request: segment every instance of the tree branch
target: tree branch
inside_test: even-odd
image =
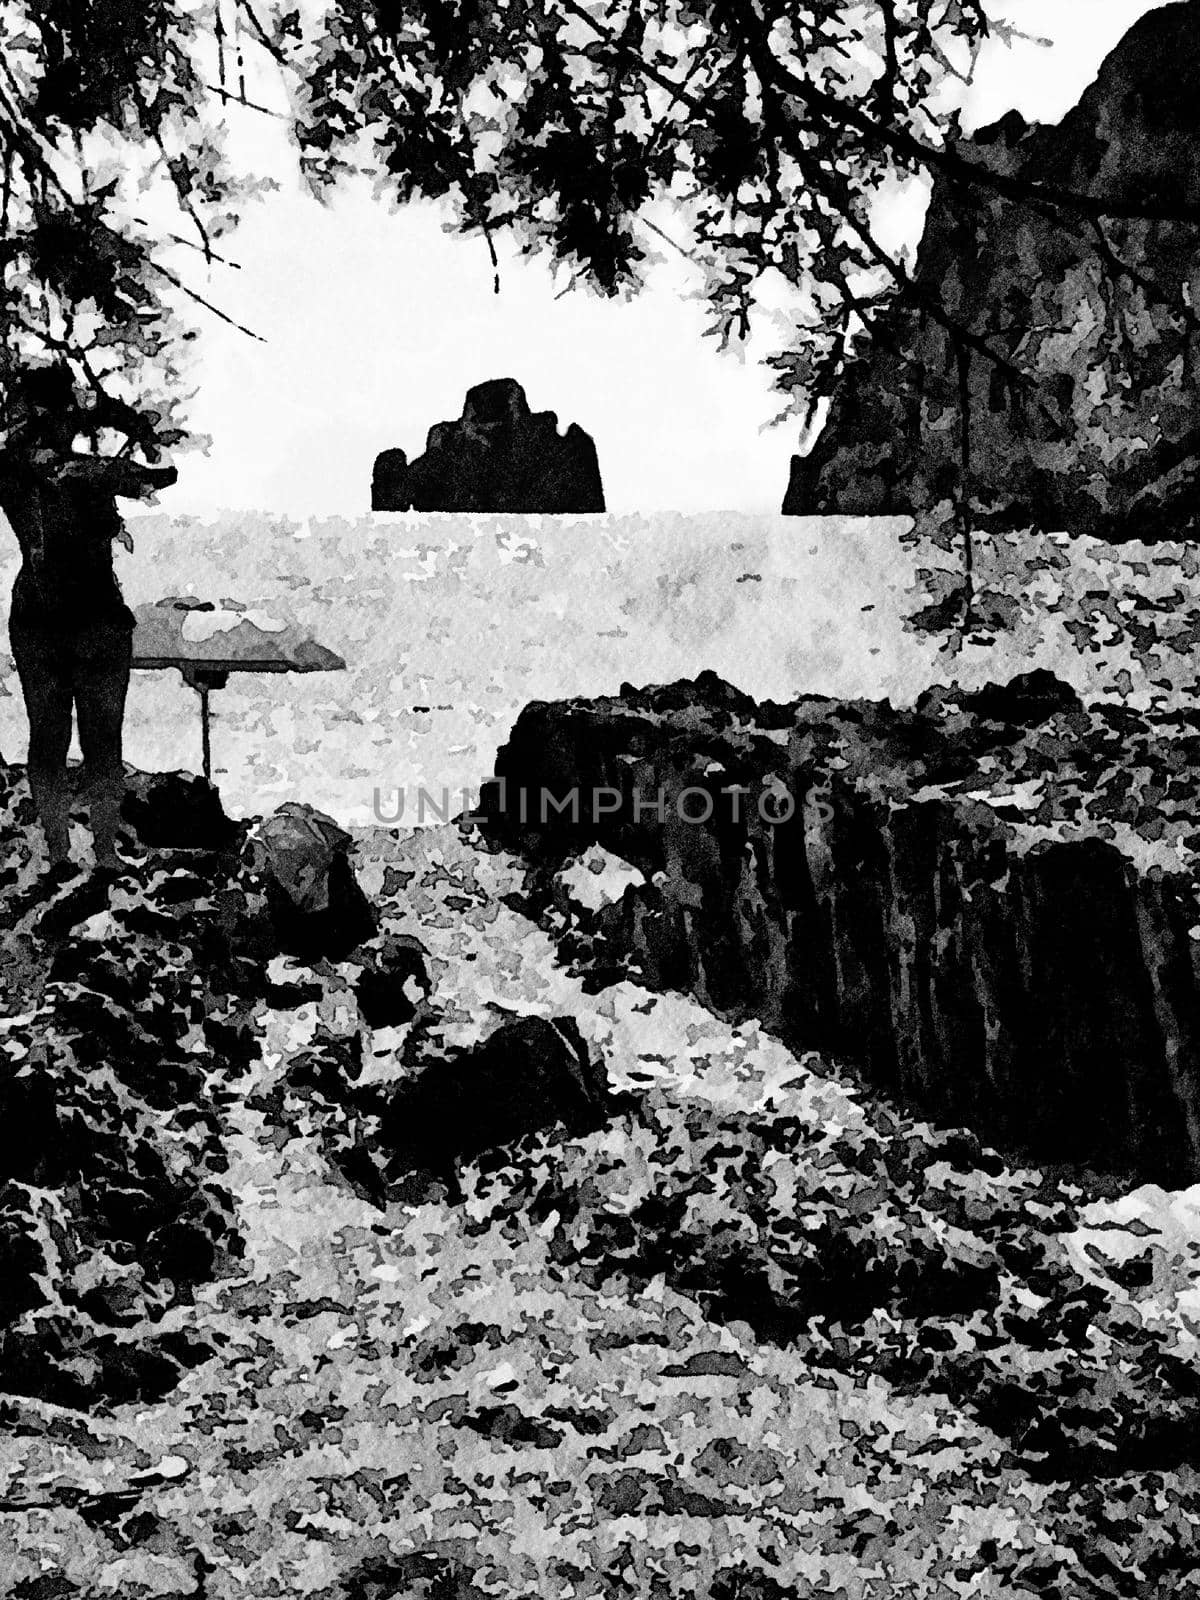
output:
[[[146,257],[146,266],[163,277],[189,298],[223,322],[257,342],[267,344],[267,340],[223,311],[196,291],[192,289],[172,271],[150,257]]]
[[[1066,211],[1085,217],[1176,222],[1200,225],[1200,206],[1176,206],[1162,202],[1128,201],[1084,194],[1068,188],[1014,178],[966,158],[953,149],[930,146],[906,129],[879,119],[850,100],[828,92],[790,70],[768,51],[770,80],[829,123],[855,131],[869,143],[886,148],[896,157],[956,178],[968,185],[993,191],[1022,204]],[[691,110],[703,115],[704,107],[678,83],[636,55],[641,72]],[[615,49],[621,49],[620,41],[577,0],[556,0],[559,5]]]
[[[227,267],[233,270],[242,270],[240,262],[210,249],[206,250],[195,241],[171,232],[160,234],[163,241],[180,245],[191,250],[199,251],[205,255],[207,260]],[[154,226],[143,216],[132,215],[131,220],[139,226],[148,228]]]
[[[1004,374],[1015,387],[1033,384],[1030,375],[994,348],[985,337],[954,319],[935,297],[920,287],[899,261],[880,245],[868,227],[856,217],[849,195],[838,193],[833,173],[805,146],[801,132],[771,93],[777,88],[770,51],[758,46],[750,26],[738,8],[738,0],[728,0],[728,8],[738,25],[738,33],[759,79],[763,97],[764,118],[776,139],[793,156],[811,188],[818,192],[857,239],[871,261],[888,273],[904,298],[939,324],[955,343],[975,352]],[[679,103],[707,123],[710,108],[637,55],[641,71],[651,81],[675,95]],[[622,49],[621,41],[605,30],[577,0],[557,1],[615,48]],[[841,108],[842,102],[830,95],[833,104]]]
[[[74,209],[78,204],[40,150],[37,136],[24,126],[17,101],[10,99],[7,91],[0,88],[0,109],[3,119],[0,125],[7,134],[9,142],[21,157]],[[0,69],[11,84],[11,74],[0,55]]]
[[[160,132],[157,128],[151,128],[151,136],[159,152],[168,177],[174,189],[180,207],[191,221],[199,236],[199,247],[210,266],[214,258],[209,234],[183,182],[177,177],[174,164],[166,148]],[[139,111],[142,103],[139,97]]]
[[[1015,384],[1024,385],[1033,382],[1029,374],[994,349],[983,336],[959,322],[948,313],[936,296],[928,293],[916,282],[902,264],[880,245],[868,227],[855,216],[845,197],[840,198],[832,191],[825,172],[812,170],[816,166],[806,154],[804,159],[809,161],[808,182],[822,194],[859,241],[871,259],[891,276],[904,297],[927,315],[958,343],[980,355],[1009,378]]]
[[[244,94],[235,94],[228,89],[207,83],[201,85],[208,92],[218,96],[224,103],[231,103],[260,114],[283,120],[289,120],[287,113],[278,111],[247,98]]]
[[[483,235],[493,272],[493,293],[498,297],[501,292],[500,268],[492,223],[488,217],[482,179],[475,169],[469,154],[453,145],[452,154],[459,173],[458,181],[469,209],[470,221]],[[364,15],[362,22],[363,30],[383,70],[390,76],[394,76],[394,69],[401,65],[396,56],[395,41],[389,37],[385,39]],[[461,87],[456,96],[459,124],[470,148],[470,140]]]
[[[237,0],[237,8],[245,16],[261,45],[279,65],[289,68],[293,66],[292,61],[270,36],[257,14],[250,0]]]
[[[873,86],[872,95],[880,116],[889,120],[895,112],[895,93],[899,78],[898,35],[895,0],[878,0],[883,16],[884,40],[884,69]]]
[[[884,146],[895,155],[947,175],[973,187],[986,189],[1024,205],[1069,212],[1085,218],[1179,222],[1200,225],[1200,205],[1171,205],[1164,202],[1130,201],[1084,194],[1073,189],[1011,177],[965,157],[952,147],[938,148],[928,145],[904,128],[879,120],[850,101],[828,93],[794,73],[773,57],[771,69],[775,82],[828,121],[858,131],[869,143]],[[559,0],[570,5],[574,0]]]

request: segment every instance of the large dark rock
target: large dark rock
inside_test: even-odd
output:
[[[606,509],[595,444],[576,423],[560,436],[554,412],[531,413],[522,385],[510,378],[491,380],[468,390],[461,419],[437,424],[429,431],[425,453],[409,465],[402,450],[384,451],[376,460],[372,486],[372,509],[389,510],[533,513],[590,513]]]
[[[376,933],[377,915],[357,881],[350,858],[352,838],[331,819],[308,805],[289,801],[251,829],[246,841],[246,860],[264,889],[268,916],[278,952],[306,960],[341,959]]]
[[[235,844],[240,833],[239,825],[225,814],[218,790],[203,778],[184,772],[147,773],[132,771],[127,774],[122,819],[142,844],[157,849],[226,850]]]
[[[380,1141],[394,1174],[426,1173],[451,1182],[460,1163],[531,1133],[561,1125],[575,1134],[600,1126],[608,1113],[610,1091],[603,1063],[592,1059],[573,1019],[526,1016],[504,1023],[477,1046],[441,1053],[433,1043],[412,1079],[396,1089],[381,1120]]]
[[[1194,536],[1200,523],[1200,429],[1196,421],[1200,327],[1194,307],[1196,227],[1168,222],[1108,220],[1101,228],[1073,213],[1036,208],[940,174],[935,181],[915,274],[918,287],[1034,381],[1017,387],[979,354],[968,365],[972,511],[979,524],[1095,533],[1108,538],[1178,539]],[[1096,81],[1058,126],[1028,126],[1017,113],[957,144],[961,156],[1006,176],[1105,197],[1194,207],[1200,203],[1200,34],[1191,5],[1171,3],[1143,16],[1106,60]],[[960,489],[960,374],[952,335],[922,308],[903,307],[882,325],[868,352],[847,369],[823,432],[808,456],[795,458],[783,509],[789,514],[925,514],[947,506]]]
[[[520,716],[482,801],[489,831],[552,871],[593,842],[638,866],[649,881],[602,914],[607,929],[647,984],[690,991],[723,1016],[758,1018],[796,1047],[820,1050],[857,1067],[875,1084],[998,1143],[1051,1159],[1139,1171],[1160,1182],[1200,1178],[1200,976],[1193,930],[1200,921],[1196,854],[1185,848],[1177,872],[1145,864],[1152,842],[1181,835],[1200,845],[1189,817],[1200,761],[1200,738],[1164,741],[1121,708],[1081,708],[1071,690],[1043,677],[898,712],[885,704],[797,701],[785,733],[779,706],[758,722],[726,687],[676,685],[612,699],[531,705]]]
[[[362,968],[354,984],[356,998],[364,1021],[372,1028],[388,1028],[400,1026],[412,1020],[421,1000],[428,998],[432,985],[428,967],[428,953],[414,936],[385,932],[356,952]]]
[[[1005,684],[987,684],[975,692],[962,697],[963,707],[978,717],[994,721],[1031,725],[1047,720],[1056,715],[1082,713],[1083,705],[1077,692],[1044,668],[1017,675]]]

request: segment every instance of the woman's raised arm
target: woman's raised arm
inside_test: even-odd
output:
[[[177,470],[172,466],[151,467],[116,457],[69,455],[48,463],[48,476],[62,482],[82,483],[120,497],[140,498],[158,489],[168,487],[177,480]]]

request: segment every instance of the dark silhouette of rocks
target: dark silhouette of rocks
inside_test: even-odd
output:
[[[217,788],[202,778],[185,772],[155,773],[130,772],[121,817],[141,844],[154,848],[209,850],[229,850],[236,842],[242,829],[225,814]]]
[[[409,508],[406,498],[406,484],[409,466],[407,454],[403,449],[393,448],[381,452],[375,460],[372,478],[371,495],[371,506],[373,511],[404,510]]]
[[[507,1017],[468,1043],[453,1022],[427,1007],[417,1011],[401,1050],[399,1079],[387,1085],[363,1077],[362,1044],[320,1029],[311,1046],[291,1057],[284,1082],[254,1106],[284,1121],[289,1100],[302,1100],[327,1157],[361,1197],[382,1208],[395,1201],[421,1203],[437,1194],[455,1201],[462,1200],[461,1170],[467,1163],[497,1164],[505,1160],[502,1149],[530,1135],[562,1129],[574,1137],[601,1127],[616,1106],[603,1062],[591,1055],[573,1018]]]
[[[609,1113],[610,1091],[604,1064],[592,1059],[573,1019],[524,1016],[505,1022],[474,1048],[439,1050],[436,1031],[417,1035],[409,1053],[415,1076],[392,1093],[380,1118],[379,1147],[386,1155],[391,1177],[422,1174],[455,1187],[459,1164],[527,1135],[561,1125],[574,1134],[600,1127]]]
[[[554,412],[531,413],[522,385],[509,377],[479,384],[468,391],[461,419],[435,424],[429,431],[425,453],[409,464],[403,450],[386,450],[376,460],[372,483],[372,506],[374,510],[522,513],[591,513],[606,509],[595,443],[576,423],[560,435]]]
[[[355,984],[355,993],[363,1019],[370,1028],[398,1027],[414,1018],[420,998],[428,996],[432,987],[426,951],[417,939],[409,935],[386,933],[356,951],[355,959],[363,965]]]
[[[937,176],[915,271],[917,286],[1036,381],[1019,387],[977,352],[960,371],[954,338],[922,309],[902,308],[884,322],[867,353],[846,370],[822,433],[807,457],[795,456],[783,511],[792,514],[923,514],[948,506],[960,488],[960,384],[969,394],[972,514],[979,524],[1094,533],[1109,538],[1192,538],[1200,525],[1200,428],[1196,421],[1200,323],[1188,295],[1196,244],[1195,226],[1155,221],[1104,222],[1027,205]],[[1096,81],[1058,126],[1030,126],[1016,112],[957,145],[962,156],[1007,176],[1116,199],[1196,206],[1200,201],[1200,35],[1191,6],[1171,3],[1142,17],[1105,61]]]
[[[377,931],[376,913],[358,883],[350,860],[351,837],[327,816],[304,804],[289,801],[251,829],[246,842],[246,857],[265,893],[266,908],[276,952],[305,960],[342,959]]]
[[[1031,674],[1022,681],[901,711],[882,704],[807,699],[755,719],[743,696],[712,679],[598,700],[529,705],[520,716],[482,799],[488,833],[527,852],[549,884],[564,859],[597,844],[636,866],[649,881],[598,913],[592,931],[650,986],[690,991],[722,1016],[758,1018],[796,1048],[819,1050],[860,1068],[874,1084],[1008,1148],[1107,1170],[1133,1169],[1162,1184],[1200,1177],[1200,1090],[1190,1066],[1200,1046],[1200,1010],[1192,930],[1200,919],[1197,867],[1200,838],[1186,821],[1200,763],[1200,734],[1166,741],[1122,707],[1082,707],[1070,687]],[[1147,862],[1138,852],[1176,824],[1192,838],[1177,871]]]
[[[1058,714],[1068,715],[1083,712],[1083,702],[1075,690],[1046,669],[1037,669],[1015,676],[1004,684],[990,683],[974,691],[965,692],[959,689],[939,687],[927,691],[917,700],[917,710],[928,713],[941,713],[951,708],[960,708],[974,717],[988,721],[1030,727],[1046,721]]]

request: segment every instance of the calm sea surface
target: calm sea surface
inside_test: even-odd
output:
[[[802,692],[881,696],[908,703],[932,678],[1006,676],[1038,658],[1056,665],[1062,644],[1019,637],[952,661],[903,623],[921,601],[914,585],[920,558],[900,544],[904,522],[735,515],[550,517],[375,516],[303,522],[242,513],[204,522],[153,514],[129,520],[136,551],[117,555],[123,586],[132,604],[181,593],[248,604],[267,620],[296,621],[348,661],[345,673],[234,678],[213,700],[214,771],[230,811],[259,814],[287,799],[305,799],[346,823],[370,823],[376,789],[389,818],[402,790],[411,821],[419,789],[458,796],[485,777],[520,708],[530,700],[615,692],[622,682],[657,683],[710,668],[754,695],[784,699]],[[199,769],[198,700],[173,671],[135,673],[127,717],[126,758],[141,767]],[[23,760],[26,729],[19,694],[6,656],[0,662],[0,753]],[[9,534],[0,571],[6,591],[17,561]]]

